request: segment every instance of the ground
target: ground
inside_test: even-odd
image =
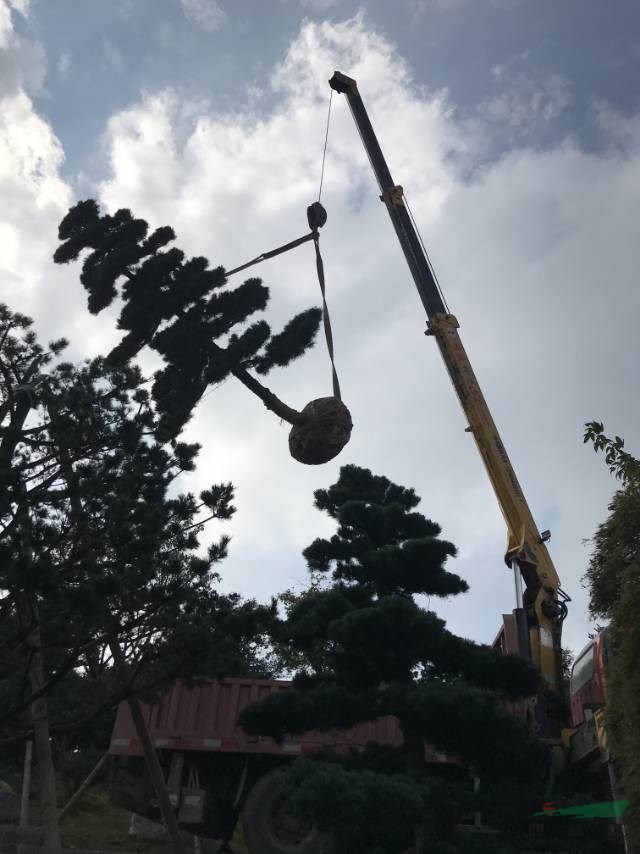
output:
[[[61,832],[63,847],[92,848],[117,852],[135,852],[141,854],[172,854],[172,845],[133,840],[128,837],[130,818],[129,812],[111,804],[103,787],[97,785],[87,791],[76,806],[61,821]],[[247,854],[239,824],[233,842],[234,854]],[[214,854],[218,851],[219,843],[209,840],[202,840],[201,848],[202,854]]]

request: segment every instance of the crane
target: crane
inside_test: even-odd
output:
[[[517,606],[514,612],[518,633],[519,653],[538,668],[547,689],[546,696],[559,699],[561,692],[561,629],[570,599],[560,586],[560,580],[546,546],[551,533],[539,531],[501,439],[460,338],[458,320],[449,311],[442,296],[426,252],[406,204],[402,187],[394,183],[354,79],[336,71],[328,83],[332,89],[345,95],[380,188],[381,198],[387,209],[428,318],[426,334],[435,338],[468,423],[465,429],[473,435],[506,523],[508,532],[505,561],[514,573]],[[541,711],[540,736],[557,737],[564,724],[557,701],[554,710]]]

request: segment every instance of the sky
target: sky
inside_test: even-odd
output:
[[[615,485],[605,465],[582,440],[584,422],[599,420],[639,455],[640,399],[637,392],[640,236],[640,5],[624,0],[275,0],[0,0],[0,300],[33,318],[42,341],[65,335],[74,360],[107,352],[117,341],[117,305],[95,318],[88,313],[77,265],[53,265],[58,222],[77,200],[94,197],[107,213],[125,206],[154,226],[172,225],[180,248],[228,269],[307,232],[306,207],[317,198],[331,75],[335,69],[355,78],[396,184],[403,185],[451,310],[461,322],[460,334],[540,529],[551,529],[549,549],[570,604],[563,644],[578,653],[592,630],[582,579],[590,557],[589,539],[605,516]],[[344,97],[334,96],[321,201],[329,214],[321,237],[338,375],[354,424],[351,442],[335,460],[323,466],[303,467],[288,455],[287,428],[240,384],[229,381],[207,393],[183,437],[202,444],[198,471],[180,486],[193,492],[226,480],[235,483],[237,514],[209,529],[210,538],[231,534],[230,556],[220,567],[221,587],[263,600],[288,588],[302,590],[309,580],[301,551],[315,538],[333,533],[334,523],[313,507],[313,491],[336,482],[341,464],[356,463],[418,492],[423,511],[459,549],[449,568],[469,581],[469,593],[444,601],[425,601],[460,635],[489,644],[515,601],[512,572],[503,564],[506,526],[434,341],[423,335],[426,319]],[[266,317],[276,330],[294,314],[321,301],[311,246],[305,245],[256,269],[272,293]],[[296,409],[331,392],[330,364],[321,334],[309,355],[268,376],[267,387]],[[159,365],[146,353],[140,363],[148,374]]]

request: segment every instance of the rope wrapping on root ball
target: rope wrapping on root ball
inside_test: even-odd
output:
[[[349,441],[353,425],[349,410],[337,397],[324,397],[313,400],[304,407],[301,413],[304,420],[300,423],[293,426],[289,434],[289,449],[292,457],[303,464],[312,465],[324,464],[335,458]]]

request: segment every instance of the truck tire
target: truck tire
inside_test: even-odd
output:
[[[329,848],[326,840],[313,825],[302,826],[302,823],[287,814],[284,786],[285,769],[278,768],[269,772],[258,780],[248,795],[242,815],[242,821],[245,841],[249,854],[329,854]]]

